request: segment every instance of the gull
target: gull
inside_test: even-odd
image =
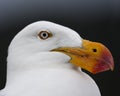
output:
[[[24,28],[14,37],[9,46],[8,52],[7,63],[7,78],[5,88],[1,90],[0,95],[1,96],[101,96],[101,94],[99,88],[94,80],[85,72],[81,69],[84,69],[91,73],[95,74],[109,70],[113,70],[114,66],[113,58],[111,53],[109,49],[102,44],[97,42],[93,42],[88,40],[83,39],[77,32],[72,29],[52,22],[46,21],[38,21],[28,25]]]

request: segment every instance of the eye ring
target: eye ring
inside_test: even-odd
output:
[[[38,36],[39,38],[44,40],[52,36],[52,34],[50,32],[46,31],[42,31],[40,32],[39,32]]]

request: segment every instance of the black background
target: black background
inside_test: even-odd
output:
[[[99,87],[101,92],[102,96],[120,96],[120,53],[119,49],[120,49],[119,45],[120,43],[119,35],[120,29],[119,31],[120,23],[120,1],[118,0],[0,0],[0,89],[4,88],[6,80],[6,64],[7,50],[10,43],[14,36],[22,29],[27,25],[33,22],[41,20],[46,20],[54,22],[71,28],[78,32],[81,36],[83,38],[88,39],[94,41],[98,41],[102,43],[107,46],[110,50],[114,58],[115,63],[115,67],[114,71],[108,71],[94,75],[88,72],[87,72],[95,81]]]

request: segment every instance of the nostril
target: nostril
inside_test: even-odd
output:
[[[92,48],[93,52],[97,52],[97,49],[94,48],[93,50]]]

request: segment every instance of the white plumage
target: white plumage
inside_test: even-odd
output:
[[[96,84],[92,78],[85,73],[80,70],[79,70],[73,65],[69,63],[70,58],[69,56],[59,52],[51,52],[52,49],[60,47],[82,47],[82,38],[73,30],[63,26],[53,23],[45,21],[40,21],[29,25],[19,32],[12,41],[9,47],[9,49],[7,61],[7,80],[5,88],[1,91],[1,95],[0,96],[100,96],[100,92]],[[41,31],[47,31],[52,32],[53,36],[45,40],[38,38],[38,33]]]

